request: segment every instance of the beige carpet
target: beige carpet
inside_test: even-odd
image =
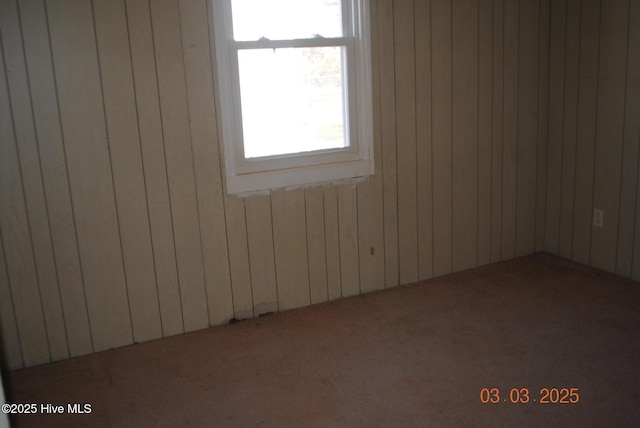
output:
[[[415,285],[323,304],[39,367],[4,374],[9,402],[63,405],[66,412],[68,403],[90,403],[91,414],[27,415],[12,418],[13,427],[219,427],[395,427],[530,426],[587,427],[640,426],[640,284],[591,270],[542,253],[532,256],[456,274]],[[500,402],[483,404],[479,396],[482,388],[499,388]],[[529,402],[512,404],[508,393],[515,387],[529,390]],[[549,388],[548,401],[579,401],[575,403],[541,403],[541,388]],[[520,399],[525,400],[525,391],[518,390]],[[492,392],[483,398],[496,399]]]

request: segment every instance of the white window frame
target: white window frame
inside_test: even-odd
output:
[[[374,174],[373,152],[370,23],[369,0],[342,0],[343,24],[345,35],[341,37],[280,40],[234,41],[231,8],[231,0],[212,0],[212,23],[214,30],[222,136],[222,145],[224,153],[227,193],[234,194],[318,183],[366,176]],[[343,80],[346,84],[345,125],[350,147],[254,158],[244,158],[238,60],[238,49],[274,48],[344,45],[345,57],[343,64]]]

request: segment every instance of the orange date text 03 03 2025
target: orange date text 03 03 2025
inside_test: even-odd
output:
[[[578,388],[573,387],[571,388],[540,388],[537,395],[530,393],[529,388],[510,388],[508,395],[502,396],[500,388],[482,388],[480,391],[480,401],[484,404],[513,403],[527,404],[528,403],[553,404],[577,404],[580,400]]]

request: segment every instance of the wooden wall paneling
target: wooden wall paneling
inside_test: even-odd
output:
[[[547,163],[548,114],[549,86],[549,47],[550,25],[550,0],[540,0],[539,35],[538,86],[538,106],[537,153],[536,158],[537,162],[536,179],[536,209],[535,232],[535,251],[544,251],[546,207]]]
[[[339,226],[338,213],[338,207],[337,190],[334,185],[325,185],[323,189],[324,220],[325,226],[325,244],[327,271],[327,291],[329,300],[334,300],[342,297],[341,271],[340,260]]]
[[[355,184],[349,183],[337,186],[338,207],[340,258],[341,274],[342,296],[347,297],[360,294],[359,262],[358,255],[358,213],[356,188]]]
[[[452,268],[452,49],[451,2],[443,0],[432,0],[431,7],[432,81],[438,83],[432,86],[432,130],[433,188],[433,267],[434,276],[440,276],[451,272]]]
[[[79,248],[94,350],[99,351],[133,343],[132,330],[119,234],[118,222],[102,97],[100,75],[91,4],[84,1],[67,0],[47,3],[48,18],[62,129],[64,140]]]
[[[478,212],[478,57],[479,53],[478,36],[478,0],[454,0],[452,4],[452,165],[452,267],[455,272],[477,266]]]
[[[2,35],[7,80],[22,181],[33,250],[33,255],[37,271],[39,291],[42,299],[42,306],[52,361],[68,358],[69,352],[56,271],[39,155],[28,79],[17,3],[12,0],[3,2],[0,6],[0,31]]]
[[[395,81],[394,58],[394,50],[395,44],[394,33],[393,0],[378,0],[379,67],[381,118],[382,162],[382,172],[384,199],[385,287],[393,287],[399,285],[399,259],[398,212],[397,154],[396,141]]]
[[[418,165],[417,173],[418,257],[418,280],[428,279],[433,276],[433,207],[432,152],[432,102],[431,51],[431,1],[414,1],[415,27],[415,48],[416,56],[415,60],[416,86],[416,153]]]
[[[129,37],[139,134],[144,172],[148,210],[162,330],[163,336],[170,336],[184,332],[173,230],[172,218],[160,107],[149,3],[144,0],[126,0]]]
[[[24,367],[20,340],[19,336],[10,284],[7,269],[3,243],[1,233],[0,236],[0,367],[4,370],[12,370]]]
[[[633,139],[640,144],[640,130],[629,117],[639,117],[638,109],[640,109],[640,94],[637,92],[640,87],[640,56],[634,48],[640,45],[640,4],[637,2],[630,2],[629,21],[628,63],[627,76],[627,95],[628,103],[625,109],[626,116],[625,123],[625,143],[629,139]],[[640,280],[640,186],[637,185],[640,181],[640,167],[637,172],[636,193],[635,220],[632,256],[631,277],[636,281]]]
[[[547,196],[545,230],[545,240],[544,249],[554,254],[558,254],[558,247],[560,220],[561,188],[558,184],[561,180],[562,168],[563,109],[564,104],[565,42],[567,4],[565,0],[551,1],[551,3],[549,67],[549,117],[547,143]]]
[[[245,201],[247,236],[253,300],[253,312],[255,316],[278,311],[278,297],[276,279],[272,221],[271,212],[271,198],[267,195],[247,197]],[[325,295],[326,293],[326,282],[325,284]]]
[[[503,143],[502,184],[502,209],[501,256],[502,260],[513,258],[515,254],[517,191],[517,158],[518,136],[518,93],[520,73],[519,66],[519,54],[518,50],[520,30],[519,23],[519,1],[504,1],[504,68]]]
[[[134,341],[141,342],[159,338],[162,334],[150,231],[149,220],[135,101],[126,16],[124,1],[95,0],[93,4],[102,88],[118,215],[125,273],[126,277]]]
[[[600,0],[586,0],[581,3],[580,53],[579,80],[577,130],[576,167],[573,226],[572,259],[583,264],[589,264],[592,227],[594,164],[597,108],[597,92],[600,22]]]
[[[602,208],[604,215],[604,228],[594,227],[591,239],[591,264],[595,267],[611,272],[615,272],[618,231],[619,204],[623,137],[625,81],[627,53],[628,0],[614,0],[601,3],[601,23],[596,134],[594,189],[594,208]]]
[[[182,51],[179,9],[176,1],[161,1],[153,0],[151,4],[151,11],[164,140],[168,174],[174,235],[182,306],[182,312],[185,331],[191,331],[208,327],[209,321],[199,223],[199,214],[193,160],[189,110],[187,95]]]
[[[305,211],[305,196],[303,188],[289,191],[279,190],[271,193],[273,228],[279,307],[281,311],[305,306],[310,304],[309,274]]]
[[[370,3],[371,18],[372,80],[373,135],[375,174],[365,181],[357,183],[358,227],[358,243],[361,291],[366,292],[383,289],[385,285],[385,278],[384,217],[383,185],[382,172],[382,149],[380,111],[380,91],[379,68],[378,11],[377,0]],[[314,287],[312,283],[312,303],[314,299]],[[307,212],[307,218],[308,222],[312,220]],[[310,246],[310,270],[311,268],[311,244]],[[326,284],[326,265],[324,279]],[[324,228],[324,219],[321,220]]]
[[[567,0],[567,17],[565,47],[565,71],[563,115],[564,119],[563,132],[561,180],[559,184],[561,188],[558,254],[566,258],[571,258],[574,207],[575,170],[577,127],[577,122],[578,90],[580,22],[580,0]]]
[[[518,118],[516,158],[517,169],[516,174],[516,219],[515,256],[521,256],[533,253],[535,249],[536,175],[536,168],[538,117],[538,94],[539,18],[539,3],[526,1],[520,4],[519,10],[518,65]]]
[[[628,1],[573,0],[541,3],[468,0],[420,2],[380,0],[374,2],[374,94],[376,175],[365,182],[311,188],[240,199],[224,195],[219,154],[206,2],[142,2],[96,2],[16,0],[3,2],[0,20],[1,67],[0,116],[2,123],[2,214],[0,226],[4,253],[1,261],[3,340],[19,345],[5,356],[7,366],[16,367],[92,352],[127,343],[222,323],[233,315],[242,318],[262,313],[261,301],[281,302],[286,309],[407,282],[543,248],[629,277],[640,278],[640,234],[635,232],[640,204],[638,194],[638,81],[638,5]],[[593,207],[605,209],[605,228],[591,228]]]
[[[15,317],[22,354],[21,365],[29,366],[49,362],[50,358],[46,328],[44,319],[36,269],[31,242],[17,152],[5,70],[3,43],[0,43],[0,217],[0,235],[2,239],[2,245],[10,290],[7,294],[12,297],[11,301]],[[3,42],[1,32],[0,42]],[[18,355],[13,355],[16,360]]]
[[[638,152],[640,141],[640,128],[639,124],[640,112],[640,50],[640,8],[638,2],[629,1],[628,32],[625,96],[623,140],[622,170],[620,200],[620,211],[618,231],[618,241],[616,274],[626,277],[633,277],[634,241],[636,219],[638,215],[636,211],[638,164]]]
[[[324,210],[323,191],[322,187],[314,186],[305,189],[305,203],[307,246],[309,269],[310,300],[312,304],[328,301],[327,274]]]
[[[380,175],[376,177],[370,177],[367,181],[356,183],[357,189],[355,193],[357,209],[357,243],[359,275],[363,293],[384,288],[385,279],[384,266],[383,222],[382,182]],[[311,269],[311,241],[310,244],[310,265]],[[314,287],[312,281],[312,301]],[[316,222],[325,221],[319,218]],[[311,281],[314,275],[311,272]],[[307,219],[310,220],[308,211]],[[326,281],[326,274],[324,280]]]
[[[478,102],[477,123],[478,128],[477,193],[477,244],[476,255],[477,265],[484,265],[491,262],[491,227],[492,205],[491,195],[492,191],[492,93],[493,89],[492,74],[492,51],[493,12],[491,0],[478,0]]]
[[[226,224],[227,236],[229,247],[229,260],[231,279],[234,313],[234,317],[238,319],[244,319],[253,317],[255,315],[253,311],[254,306],[252,284],[251,269],[247,236],[246,215],[245,199],[234,196],[226,196],[225,197]]]
[[[202,247],[210,322],[215,325],[225,322],[232,317],[233,312],[228,255],[228,249],[225,225],[223,188],[214,102],[212,50],[209,41],[209,24],[207,2],[203,1],[179,1],[180,11],[183,55],[185,68],[196,184]]]
[[[502,203],[502,164],[503,130],[504,78],[504,4],[503,0],[493,0],[493,7],[492,46],[493,54],[492,63],[493,69],[492,102],[492,177],[491,200],[491,262],[501,261]]]
[[[69,353],[71,357],[92,353],[92,345],[81,266],[78,250],[74,215],[72,207],[68,176],[57,101],[45,6],[42,0],[32,0],[19,2],[21,23],[36,135],[38,141],[45,141],[46,145],[39,142],[38,147],[54,256]]]
[[[414,2],[410,0],[395,0],[393,7],[393,21],[395,47],[394,54],[394,60],[396,131],[398,211],[398,244],[399,274],[400,284],[407,284],[417,281],[418,254],[417,217],[417,179],[416,134],[416,83],[415,60],[414,23]]]

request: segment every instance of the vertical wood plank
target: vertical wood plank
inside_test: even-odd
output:
[[[565,56],[566,0],[551,1],[550,51],[549,88],[549,115],[547,153],[547,200],[545,230],[545,250],[554,254],[558,253],[561,194],[561,187],[556,183],[560,183],[562,171],[562,151],[563,121]]]
[[[394,52],[395,76],[396,125],[398,210],[398,240],[399,246],[398,259],[400,284],[407,284],[417,281],[417,252],[418,248],[417,237],[417,193],[416,129],[416,89],[414,29],[414,13],[412,0],[395,0],[393,11],[393,20],[395,48]]]
[[[255,316],[278,311],[278,302],[275,265],[271,208],[271,198],[265,195],[249,197],[245,199],[247,237],[251,275],[253,302],[253,312]],[[324,286],[326,292],[326,282]]]
[[[149,3],[145,0],[127,0],[126,5],[136,105],[147,200],[160,313],[163,337],[170,336],[184,332],[175,250],[164,144],[160,111],[158,88]]]
[[[384,235],[384,212],[382,168],[382,151],[380,109],[379,49],[378,30],[378,8],[377,1],[373,0],[370,5],[371,17],[372,79],[373,92],[372,97],[373,119],[373,135],[375,174],[365,181],[357,183],[358,225],[358,242],[361,289],[362,293],[382,289],[385,285],[385,269],[384,262],[385,258]],[[312,303],[313,301],[314,289],[312,283]],[[310,269],[312,255],[310,250]],[[311,220],[308,213],[307,221]]]
[[[199,214],[193,160],[193,153],[189,120],[189,108],[186,90],[185,73],[182,54],[179,9],[176,1],[165,1],[153,0],[151,4],[151,12],[164,139],[169,185],[180,290],[182,305],[182,312],[185,331],[191,331],[209,326],[209,321],[199,223]]]
[[[323,186],[324,223],[325,221],[325,245],[327,269],[327,291],[329,300],[334,300],[342,297],[341,271],[340,262],[340,253],[339,230],[338,211],[337,190],[335,186],[331,185]]]
[[[288,191],[281,190],[272,192],[272,209],[273,227],[279,307],[281,311],[310,305],[309,274],[308,265],[304,190],[298,190]]]
[[[88,2],[68,0],[47,3],[47,9],[62,128],[67,158],[67,162],[88,310],[95,352],[132,343],[133,339],[117,218],[117,214],[100,83],[100,77],[91,6]]]
[[[478,156],[477,201],[478,207],[477,216],[478,231],[477,236],[477,265],[489,264],[491,260],[491,227],[492,203],[491,198],[492,176],[492,134],[491,130],[492,118],[492,60],[492,31],[493,21],[492,2],[488,0],[480,0],[478,4],[478,110],[477,114],[478,134]]]
[[[124,1],[97,0],[93,2],[101,80],[117,207],[134,340],[138,342],[151,340],[162,336],[158,299],[146,200],[146,195],[133,86],[133,81]]]
[[[360,280],[360,292],[364,293],[384,288],[385,279],[384,270],[384,255],[382,209],[382,190],[376,185],[382,181],[378,179],[376,184],[372,181],[357,183],[354,195],[355,203],[357,238],[356,246],[358,261],[357,265],[359,270],[357,276]]]
[[[503,143],[502,184],[502,207],[501,258],[505,260],[515,256],[517,185],[517,158],[518,136],[518,89],[520,72],[519,67],[519,0],[517,1],[504,1],[504,80]]]
[[[179,1],[181,23],[183,58],[184,58],[192,142],[201,238],[210,321],[213,324],[220,324],[229,319],[233,313],[224,211],[224,202],[221,169],[214,102],[212,63],[209,35],[207,1]]]
[[[594,166],[597,108],[597,89],[599,46],[600,0],[586,0],[581,3],[580,53],[579,80],[577,130],[576,169],[572,246],[572,259],[580,263],[588,264],[590,257],[590,246],[592,226]]]
[[[3,43],[8,86],[23,188],[32,243],[34,260],[36,265],[39,290],[42,300],[42,307],[49,344],[51,359],[56,360],[67,358],[69,353],[55,265],[46,203],[38,149],[39,142],[36,137],[32,106],[22,38],[20,21],[17,4],[14,0],[2,2],[0,6],[0,27]]]
[[[0,32],[0,86],[0,154],[0,223],[3,251],[7,248],[11,250],[5,252],[5,260],[13,306],[22,352],[23,362],[27,366],[49,362],[50,358],[45,322],[43,315],[36,268],[34,260],[20,171],[10,104],[4,59],[4,42]]]
[[[12,370],[24,367],[20,342],[9,281],[4,251],[4,247],[1,234],[0,236],[0,341],[0,367],[4,370]]]
[[[444,0],[433,0],[431,4],[432,54],[432,81],[438,83],[432,86],[432,145],[433,167],[433,263],[434,277],[450,273],[452,269],[452,116],[452,39],[451,16],[451,3]]]
[[[620,200],[620,217],[618,229],[618,241],[616,273],[625,277],[633,277],[634,249],[634,235],[637,215],[636,208],[636,203],[638,167],[638,155],[640,140],[640,128],[638,120],[640,116],[640,53],[638,49],[640,45],[640,8],[638,2],[630,1],[628,17],[628,33],[626,76],[623,140],[622,169]]]
[[[82,274],[78,249],[74,215],[72,207],[65,153],[62,137],[58,107],[45,6],[43,0],[21,0],[19,4],[28,75],[33,106],[33,115],[37,140],[47,142],[38,145],[53,248],[68,345],[70,356],[75,357],[93,352]]]
[[[492,189],[491,196],[492,200],[491,239],[491,262],[501,261],[502,223],[502,173],[503,119],[504,67],[504,7],[503,0],[493,0],[493,30],[492,34],[493,46],[493,77],[492,110],[493,114],[492,123]]]
[[[415,42],[416,60],[415,58],[416,76],[416,152],[418,166],[417,172],[418,248],[418,279],[421,280],[433,277],[433,211],[432,148],[432,88],[431,65],[431,1],[414,1],[415,17]]]
[[[252,287],[251,268],[249,260],[249,252],[247,238],[245,199],[233,196],[225,196],[226,225],[228,237],[229,249],[229,258],[233,300],[234,316],[238,319],[244,319],[254,317]]]
[[[337,188],[338,206],[340,258],[342,293],[343,298],[359,294],[360,290],[359,265],[357,244],[358,240],[357,207],[357,198],[355,185],[350,183],[341,185]]]
[[[636,2],[630,2],[629,25],[628,61],[627,78],[627,99],[631,99],[626,107],[625,111],[627,115],[638,117],[638,112],[640,100],[640,94],[637,93],[640,86],[640,55],[633,51],[634,47],[640,46],[640,5]],[[635,222],[632,256],[631,277],[636,281],[640,280],[640,186],[636,186]],[[632,120],[625,119],[625,142],[629,139],[639,141],[640,139],[638,126],[634,127]],[[636,185],[640,182],[640,168],[638,168]],[[631,90],[631,96],[628,95]]]
[[[452,239],[453,243],[452,266],[454,271],[464,270],[477,265],[478,214],[478,62],[478,0],[454,0],[452,4],[452,177]]]
[[[562,169],[560,185],[561,198],[560,203],[560,217],[558,253],[562,257],[571,258],[572,237],[574,210],[575,166],[577,138],[577,107],[579,102],[578,95],[579,44],[580,32],[580,2],[576,0],[568,0],[567,5],[567,18],[565,46],[565,71],[563,115],[564,119],[563,132],[562,161]]]
[[[0,138],[0,193],[0,233],[2,237],[2,247],[12,249],[4,254],[10,290],[10,301],[14,310],[24,365],[29,366],[49,362],[50,358],[45,321],[43,315],[36,271],[30,239],[30,235],[21,181],[8,97],[3,54],[0,58]]]
[[[596,267],[611,272],[615,271],[618,230],[619,203],[623,138],[625,81],[627,52],[628,0],[612,0],[601,3],[601,23],[597,113],[596,126],[596,143],[594,185],[594,208],[602,208],[604,215],[604,228],[593,228],[591,240],[591,264]]]
[[[327,274],[324,210],[323,191],[322,187],[315,186],[305,189],[305,201],[307,245],[309,268],[310,300],[312,304],[328,301]]]
[[[380,86],[382,157],[382,172],[384,199],[385,287],[393,287],[398,285],[399,278],[398,215],[397,172],[396,130],[394,54],[395,41],[394,36],[393,1],[389,0],[378,0],[379,61]]]
[[[547,169],[548,113],[549,87],[549,47],[550,25],[550,0],[540,0],[539,52],[538,85],[538,128],[537,132],[538,138],[537,146],[536,209],[535,232],[535,251],[540,251],[544,250],[545,228],[546,203]]]
[[[516,157],[517,177],[516,200],[516,220],[515,255],[520,256],[533,253],[535,248],[536,169],[538,115],[538,61],[539,49],[538,42],[539,4],[527,1],[522,3],[519,9],[518,66],[518,120]]]

